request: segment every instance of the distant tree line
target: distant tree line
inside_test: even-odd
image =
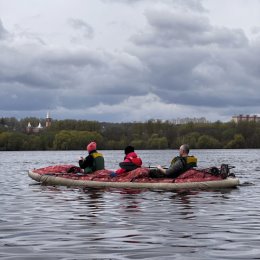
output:
[[[25,130],[29,121],[36,126],[40,122],[44,125],[45,120],[36,118],[26,118],[19,120],[12,118],[0,118],[0,150],[5,151],[34,150],[80,150],[85,149],[87,143],[94,140],[98,143],[98,149],[122,149],[127,145],[131,144],[137,149],[162,149],[177,148],[184,143],[188,143],[192,149],[230,148],[260,148],[260,123],[250,122],[241,122],[237,124],[233,122],[224,123],[219,121],[212,123],[191,123],[179,125],[175,125],[171,121],[151,120],[144,122],[118,123],[112,123],[82,120],[53,120],[51,127],[45,129],[37,134],[27,134]]]

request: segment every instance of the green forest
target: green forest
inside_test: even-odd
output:
[[[33,125],[37,126],[40,121],[43,126],[45,125],[45,119],[33,118],[26,118],[19,120],[15,118],[0,118],[0,151],[7,151],[38,150],[81,150],[85,149],[87,143],[91,141],[96,141],[100,150],[122,149],[127,145],[132,145],[137,149],[177,149],[181,144],[185,143],[189,144],[191,149],[219,149],[223,148],[228,149],[255,148],[260,148],[260,123],[252,122],[244,122],[236,123],[232,122],[194,123],[190,123],[178,125],[174,124],[170,121],[153,120],[149,120],[145,122],[112,123],[82,120],[53,120],[51,126],[42,130],[38,133],[26,133],[26,127],[29,121]]]

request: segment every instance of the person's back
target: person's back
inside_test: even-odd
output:
[[[119,163],[120,169],[119,168],[116,172],[116,174],[120,174],[126,172],[137,169],[139,167],[141,167],[142,163],[142,161],[140,157],[135,153],[134,149],[135,148],[131,146],[127,146],[125,149],[125,154],[124,161]]]
[[[105,167],[105,163],[103,155],[96,150],[96,144],[95,142],[91,142],[87,147],[87,152],[88,150],[89,154],[84,160],[83,157],[80,158],[79,163],[80,168],[84,169],[84,173],[91,173],[98,170],[103,170]]]
[[[92,170],[94,171],[99,170],[103,170],[105,167],[105,163],[104,158],[102,154],[96,151],[95,152],[91,154],[94,159],[93,168]]]

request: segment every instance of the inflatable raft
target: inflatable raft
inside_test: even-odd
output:
[[[30,170],[28,174],[33,180],[45,185],[58,185],[72,187],[70,186],[79,187],[104,188],[126,188],[170,190],[191,189],[210,189],[233,188],[239,184],[239,180],[232,174],[228,174],[223,177],[222,175],[210,172],[208,169],[201,170],[193,169],[187,171],[175,179],[165,178],[151,178],[149,173],[150,169],[146,168],[138,168],[130,172],[124,173],[114,177],[111,176],[111,171],[107,170],[102,170],[89,174],[82,174],[77,166],[70,165],[57,165],[38,169]]]

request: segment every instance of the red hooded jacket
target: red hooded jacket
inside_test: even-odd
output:
[[[142,163],[142,161],[135,152],[131,152],[129,153],[124,157],[124,161],[122,162],[127,162],[132,163],[137,166],[140,167],[141,167]],[[126,172],[126,170],[122,168],[119,169],[115,172],[118,174],[120,174]]]

